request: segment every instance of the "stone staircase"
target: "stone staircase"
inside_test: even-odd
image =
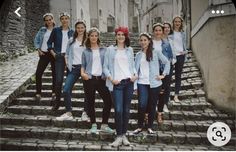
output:
[[[192,52],[190,52],[191,58],[185,63],[182,76],[182,88],[180,97],[181,103],[170,102],[169,107],[170,113],[164,113],[164,123],[160,125],[154,122],[154,128],[158,132],[153,135],[148,135],[145,131],[141,134],[133,136],[132,131],[137,128],[137,110],[138,103],[137,96],[134,95],[131,106],[128,136],[133,145],[129,147],[123,146],[116,148],[110,147],[108,144],[114,140],[115,136],[101,133],[94,135],[90,134],[88,130],[92,125],[80,119],[83,109],[84,94],[82,85],[80,79],[75,85],[72,92],[72,99],[74,119],[69,121],[59,121],[54,118],[66,112],[63,105],[57,112],[52,112],[50,104],[51,94],[51,73],[49,69],[43,74],[42,99],[39,103],[34,100],[36,83],[30,84],[23,94],[20,95],[8,106],[6,111],[0,115],[0,120],[1,126],[0,131],[0,149],[3,150],[156,150],[154,151],[163,150],[236,150],[236,136],[235,127],[236,121],[234,115],[218,110],[211,104],[207,100],[205,92],[203,89],[203,82],[200,71],[195,58]],[[216,121],[224,122],[230,126],[232,133],[231,141],[225,146],[221,147],[215,147],[209,143],[206,133],[209,126]],[[101,119],[103,103],[97,93],[96,102],[96,113],[98,126],[100,127],[102,121]],[[114,43],[114,35],[110,33],[102,33],[102,40],[104,47]],[[138,34],[131,34],[131,45],[136,53],[140,49],[137,43]],[[109,125],[115,129],[114,116],[114,109],[112,108],[109,120]],[[171,97],[174,93],[174,82],[171,83]]]

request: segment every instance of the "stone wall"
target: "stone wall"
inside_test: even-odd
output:
[[[213,103],[219,108],[229,111],[235,112],[236,106],[236,90],[235,86],[236,82],[236,70],[235,66],[236,56],[236,46],[235,42],[236,38],[235,33],[236,21],[235,14],[219,17],[209,19],[199,30],[197,34],[192,37],[192,48],[199,64],[202,72],[206,91],[208,99]],[[208,5],[208,1],[201,1],[201,3],[197,0],[192,0],[191,3],[192,7],[191,11],[192,19],[192,29],[202,15],[198,15],[204,13],[199,11],[198,7]]]
[[[43,24],[42,15],[49,11],[49,1],[47,0],[4,0],[0,12],[1,21],[0,24],[0,61],[3,61],[25,54],[31,50],[32,50],[33,46],[33,40],[35,35],[38,30]],[[19,17],[13,12],[19,7],[21,7],[20,11],[21,17]]]

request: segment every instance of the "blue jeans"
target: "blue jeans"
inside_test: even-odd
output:
[[[74,85],[78,79],[81,75],[80,71],[81,69],[81,65],[77,65],[72,68],[72,71],[67,70],[67,76],[65,82],[64,89],[63,87],[63,92],[65,104],[66,110],[67,112],[71,112],[72,110],[72,104],[71,99],[72,89]]]
[[[134,86],[133,82],[131,82],[129,78],[129,80],[126,79],[121,81],[120,84],[114,86],[112,93],[111,92],[114,103],[115,113],[115,117],[116,131],[118,136],[121,135],[126,134],[127,131],[129,118],[130,114],[130,110],[131,100],[133,96]]]
[[[180,55],[175,58],[177,58],[177,62],[175,64],[175,94],[178,95],[181,88],[181,76],[182,72],[185,59],[185,55]]]
[[[158,102],[158,96],[160,92],[161,87],[151,88],[150,89],[150,85],[138,84],[138,119],[138,126],[139,128],[143,128],[144,117],[147,109],[149,109],[148,112],[148,128],[152,128],[153,127],[153,123],[156,111],[156,107]]]
[[[64,74],[65,64],[65,59],[63,55],[59,54],[57,54],[56,57],[55,61],[55,65],[56,81],[55,88],[56,100],[57,104],[60,104],[61,93],[63,81]]]

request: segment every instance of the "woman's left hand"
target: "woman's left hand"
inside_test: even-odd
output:
[[[165,76],[164,75],[160,75],[156,77],[157,80],[161,80],[165,78]]]
[[[136,76],[132,76],[131,79],[132,83],[133,82],[139,77]]]

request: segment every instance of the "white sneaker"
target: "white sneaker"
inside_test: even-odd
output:
[[[123,135],[122,138],[123,143],[125,146],[129,146],[130,144],[130,143],[127,138],[126,135]]]
[[[113,147],[117,147],[121,145],[122,145],[122,140],[123,140],[122,136],[118,136],[113,143],[109,144],[109,145]]]
[[[88,121],[89,119],[89,118],[86,112],[84,111],[81,116],[81,120],[84,121]]]
[[[180,99],[179,101],[178,96],[175,96],[174,99],[175,102],[178,103],[180,102]]]
[[[63,114],[59,117],[56,117],[56,120],[62,120],[60,121],[65,120],[72,120],[73,118],[72,114],[68,112],[67,112]]]
[[[101,124],[101,129],[100,127],[101,132],[112,134],[116,132],[107,125],[109,124]]]
[[[164,112],[169,112],[169,110],[166,104],[164,104],[163,111]]]

